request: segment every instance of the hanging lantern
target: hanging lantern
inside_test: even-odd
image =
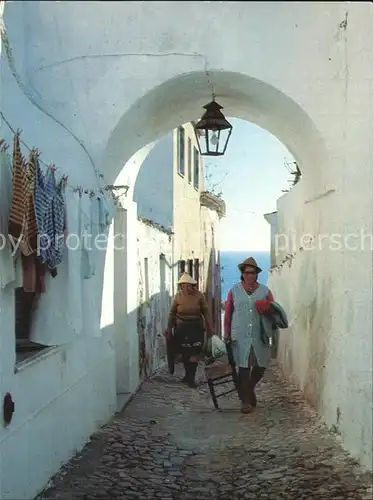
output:
[[[214,100],[204,106],[205,112],[199,122],[193,126],[194,128],[199,149],[201,155],[206,156],[220,156],[224,155],[233,127],[226,119],[221,110],[224,108]]]

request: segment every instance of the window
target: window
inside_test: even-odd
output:
[[[178,132],[178,171],[179,175],[184,176],[185,174],[185,132],[183,127],[179,127]]]
[[[32,315],[36,300],[36,293],[26,293],[22,287],[15,289],[15,332],[17,340],[28,340],[31,332]]]
[[[37,352],[48,347],[30,340],[31,329],[35,310],[38,300],[37,294],[33,292],[25,292],[23,287],[15,288],[15,336],[16,364],[35,354]]]
[[[193,277],[193,259],[189,259],[188,262],[188,272],[191,277]]]
[[[188,183],[191,184],[192,182],[192,143],[191,138],[188,138]]]
[[[185,271],[185,264],[186,264],[185,260],[179,260],[178,263],[178,270],[179,278]]]
[[[199,153],[197,149],[195,147],[194,150],[194,187],[197,191],[199,188]]]
[[[197,282],[197,286],[199,286],[199,259],[194,259],[194,274],[193,276],[194,278]]]

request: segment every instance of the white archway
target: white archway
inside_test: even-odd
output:
[[[42,148],[45,159],[59,165],[72,183],[96,187],[95,165],[105,174],[106,184],[135,184],[137,173],[154,142],[176,126],[201,116],[202,106],[211,99],[210,81],[226,115],[249,120],[274,134],[297,159],[303,174],[302,181],[286,198],[300,193],[295,205],[280,208],[282,224],[314,233],[353,233],[358,225],[371,234],[372,190],[371,147],[372,106],[371,93],[372,45],[365,42],[372,36],[372,4],[368,2],[305,2],[294,7],[293,2],[218,2],[212,6],[211,2],[7,2],[5,22],[19,79],[15,79],[5,63],[1,69],[2,110],[10,123],[27,131],[26,143]],[[371,464],[372,452],[371,420],[372,312],[371,307],[372,267],[371,251],[304,252],[278,275],[279,297],[292,305],[294,339],[288,338],[286,354],[290,360],[313,370],[303,378],[304,369],[289,370],[295,381],[305,382],[318,401],[318,409],[329,425],[334,424],[337,407],[342,415],[340,430],[347,448],[366,464]],[[121,269],[109,283],[108,312],[114,317],[100,342],[72,344],[59,360],[33,365],[34,376],[14,374],[11,358],[15,349],[9,335],[2,340],[2,390],[17,389],[17,401],[38,390],[47,379],[52,392],[43,390],[34,407],[16,403],[18,424],[11,436],[13,449],[29,448],[22,467],[9,467],[9,460],[1,460],[0,481],[2,494],[12,491],[13,497],[34,496],[75,447],[81,447],[98,423],[111,417],[113,369],[112,354],[103,355],[113,329],[135,333],[136,282],[136,206],[129,191],[128,204],[118,223],[118,232],[125,232],[128,240],[125,252],[112,262],[120,261]],[[54,428],[72,404],[81,418],[71,420],[57,440],[53,439],[54,454],[49,454],[50,440],[31,440],[41,427]],[[135,390],[138,378],[138,342],[134,334],[129,347],[117,350],[118,358],[133,363],[124,390]],[[319,346],[326,343],[325,366],[320,363]],[[318,298],[317,308],[306,309],[315,293]],[[36,459],[42,455],[49,458],[47,466]],[[21,473],[25,467],[35,472],[30,477]],[[125,301],[122,295],[122,285],[129,296]],[[21,432],[25,422],[29,433]],[[116,377],[124,380],[123,370]],[[7,446],[0,451],[8,456]]]
[[[208,76],[202,72],[193,72],[179,75],[154,88],[138,100],[121,118],[112,132],[103,155],[106,178],[117,184],[123,184],[130,179],[133,188],[139,168],[151,149],[150,145],[180,124],[197,119],[202,113],[202,106],[211,99],[209,80],[213,82],[216,99],[224,108],[225,115],[245,119],[267,130],[275,136],[284,144],[297,160],[303,173],[303,179],[312,184],[317,181],[320,168],[325,165],[327,154],[323,139],[309,116],[294,100],[272,86],[243,74],[226,71],[217,71]]]
[[[326,162],[327,152],[323,139],[309,115],[291,98],[271,85],[241,73],[226,71],[217,71],[212,74],[201,72],[192,72],[178,75],[153,88],[134,103],[121,117],[114,128],[106,145],[100,170],[104,171],[106,180],[112,184],[130,186],[125,200],[121,202],[126,214],[120,214],[116,222],[122,233],[126,234],[127,247],[120,258],[129,272],[119,278],[120,274],[114,271],[115,279],[120,281],[119,288],[124,292],[116,295],[124,296],[125,311],[118,306],[115,324],[126,325],[126,332],[136,331],[136,319],[132,313],[136,308],[133,291],[133,284],[138,282],[136,264],[136,203],[133,203],[133,193],[137,176],[145,159],[159,139],[181,124],[198,119],[203,111],[203,107],[211,98],[211,87],[208,82],[212,82],[217,101],[224,107],[225,116],[232,116],[252,122],[276,136],[292,154],[297,161],[303,174],[302,181],[304,191],[313,192],[319,180],[319,172]],[[127,367],[118,368],[117,372],[128,373],[122,380],[135,380],[136,366],[130,366],[130,360],[138,357],[136,339],[124,338],[123,333],[124,325],[116,328],[119,350],[129,352]]]

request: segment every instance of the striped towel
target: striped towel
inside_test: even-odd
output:
[[[54,238],[54,243],[51,254],[47,262],[50,269],[53,269],[61,263],[63,258],[65,246],[65,239],[64,234],[65,230],[66,216],[64,192],[64,181],[61,180],[55,191],[52,203],[52,215]]]
[[[54,229],[53,231],[52,206],[55,189],[55,179],[52,171],[48,170],[46,177],[43,175],[38,160],[36,163],[36,174],[34,190],[36,220],[39,233],[40,245],[38,249],[38,257],[42,263],[46,263],[50,254],[50,248],[53,243]]]
[[[13,142],[13,171],[12,194],[12,203],[9,218],[9,229],[8,231],[12,245],[16,247],[19,241],[19,247],[23,255],[28,256],[33,254],[37,248],[37,228],[34,209],[34,196],[33,196],[35,177],[35,162],[34,160],[35,152],[31,152],[27,163],[21,152],[19,134],[15,134]]]
[[[26,244],[23,253],[25,256],[30,255],[37,250],[38,238],[37,240],[38,232],[35,210],[34,192],[36,169],[36,152],[32,151],[29,156],[26,171],[27,185],[26,230]]]
[[[54,171],[50,168],[45,176],[44,176],[38,163],[36,165],[36,178],[34,190],[35,198],[35,210],[40,242],[38,253],[39,260],[47,265],[50,270],[55,269],[62,261],[65,245],[65,228],[66,218],[65,211],[64,183],[62,179],[57,187]]]
[[[9,217],[8,232],[12,246],[16,247],[19,240],[24,240],[26,229],[26,218],[27,196],[27,182],[25,165],[25,161],[20,148],[19,134],[15,134],[13,141],[13,168],[12,191],[12,199]]]

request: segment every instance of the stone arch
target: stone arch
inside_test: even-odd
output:
[[[209,78],[203,70],[178,75],[153,88],[137,100],[121,117],[112,131],[106,145],[100,170],[105,171],[105,178],[112,184],[130,186],[126,198],[121,204],[121,208],[125,213],[119,231],[126,235],[126,247],[121,257],[120,267],[127,269],[127,276],[122,278],[118,272],[113,272],[121,287],[120,304],[126,303],[126,311],[119,308],[115,322],[119,325],[124,324],[127,332],[136,331],[137,327],[133,312],[137,306],[133,289],[133,283],[137,283],[136,250],[137,207],[133,200],[133,192],[138,173],[145,159],[157,141],[179,125],[200,118],[203,107],[211,98],[211,88],[208,81],[213,80],[216,99],[224,108],[225,116],[241,118],[256,124],[276,136],[287,148],[297,161],[303,174],[302,181],[307,190],[313,191],[319,179],[318,173],[326,158],[326,149],[323,138],[310,117],[295,100],[269,84],[241,73],[225,71],[216,71]],[[138,341],[131,337],[127,341],[118,327],[118,343],[115,350],[131,353],[131,359],[138,358]],[[128,375],[122,379],[135,380],[137,367],[123,367],[120,361],[118,371],[128,371]]]
[[[129,183],[131,192],[142,164],[157,140],[182,123],[198,119],[202,113],[202,106],[211,99],[211,95],[206,72],[190,72],[170,79],[154,88],[139,99],[125,112],[110,135],[104,154],[106,177],[117,184]],[[287,148],[297,161],[303,174],[303,179],[313,184],[326,160],[326,148],[323,138],[310,117],[293,99],[269,84],[241,73],[225,71],[215,71],[212,78],[217,101],[224,107],[225,116],[235,117],[249,121],[263,128],[278,138]]]

